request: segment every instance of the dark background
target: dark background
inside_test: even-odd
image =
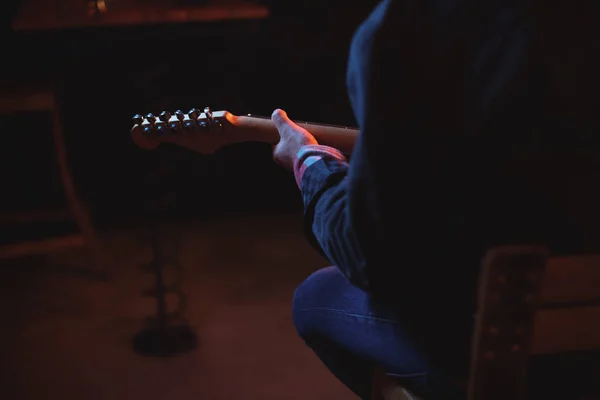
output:
[[[292,175],[273,163],[270,145],[257,143],[230,146],[209,157],[166,145],[150,152],[137,148],[129,136],[133,114],[202,107],[268,116],[276,108],[284,108],[293,119],[355,126],[345,87],[346,60],[352,34],[378,1],[272,0],[262,2],[270,7],[271,15],[267,20],[30,32],[14,32],[10,26],[20,1],[0,1],[0,84],[24,89],[48,81],[58,88],[69,163],[79,194],[90,208],[95,227],[100,230],[145,225],[164,220],[193,222],[201,233],[193,235],[158,229],[165,237],[187,237],[188,249],[179,257],[188,272],[184,285],[190,296],[188,319],[202,325],[203,350],[193,371],[200,380],[176,371],[189,371],[188,364],[165,375],[164,368],[152,375],[119,352],[141,325],[145,312],[138,308],[141,274],[138,270],[136,241],[114,235],[104,248],[115,259],[105,265],[118,278],[101,287],[89,284],[88,261],[49,262],[34,258],[4,269],[0,289],[7,300],[0,303],[6,335],[0,341],[3,366],[1,385],[8,381],[17,394],[45,392],[46,385],[65,394],[62,398],[98,397],[112,390],[113,396],[129,395],[132,389],[156,399],[178,387],[204,396],[222,384],[244,391],[249,371],[255,393],[278,394],[282,390],[322,392],[326,387],[342,388],[295,335],[289,309],[294,288],[315,269],[326,265],[301,237],[301,197]],[[0,215],[22,210],[66,208],[48,115],[42,112],[0,116]],[[0,230],[0,241],[17,242],[20,236],[42,236],[49,229],[28,225]],[[594,210],[598,222],[597,197],[579,198],[573,212],[583,216],[582,202]],[[268,375],[275,370],[287,370],[293,378],[282,384]],[[223,225],[201,223],[210,218],[223,219]],[[259,305],[253,314],[239,304]],[[533,381],[548,382],[548,375],[533,376]],[[220,371],[210,360],[225,360]],[[68,228],[53,225],[49,230],[75,229],[72,223]],[[272,310],[285,310],[285,318],[272,314]],[[56,322],[47,330],[47,317]],[[123,329],[124,315],[131,322]],[[235,344],[247,340],[246,349]],[[225,340],[218,333],[231,332]]]
[[[353,32],[377,2],[373,1],[350,2],[334,1],[266,1],[272,15],[266,20],[131,27],[80,29],[64,31],[14,32],[10,25],[19,2],[2,3],[2,81],[13,85],[51,82],[59,88],[69,163],[80,195],[90,207],[97,227],[113,226],[162,216],[188,218],[261,211],[301,209],[300,195],[290,174],[272,162],[269,144],[242,144],[223,149],[213,156],[202,156],[180,148],[165,146],[151,152],[136,148],[129,135],[132,114],[210,106],[215,110],[225,109],[235,114],[269,115],[276,108],[285,108],[293,119],[347,125],[355,124],[346,93],[345,76],[347,53]],[[62,189],[53,159],[53,143],[46,116],[26,114],[1,118],[4,141],[2,148],[3,212],[24,208],[58,207],[62,201]]]

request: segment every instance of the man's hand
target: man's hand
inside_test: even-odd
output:
[[[271,118],[280,135],[280,142],[274,147],[273,156],[276,162],[289,170],[293,170],[294,159],[296,155],[303,146],[308,145],[316,145],[318,143],[314,136],[305,129],[299,126],[289,119],[285,111],[277,109],[272,113]]]

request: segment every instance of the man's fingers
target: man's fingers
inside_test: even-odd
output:
[[[282,148],[282,144],[280,141],[280,143],[274,146],[273,147],[273,157],[276,163],[280,165],[284,165],[284,162],[282,158],[282,151],[281,146]]]
[[[281,135],[285,134],[284,132],[289,129],[291,121],[284,110],[277,109],[273,111],[271,116],[271,120]]]
[[[288,118],[287,113],[283,110],[279,109],[275,109],[272,114],[271,119],[275,126],[279,129],[283,128],[285,125],[289,125],[292,121]]]

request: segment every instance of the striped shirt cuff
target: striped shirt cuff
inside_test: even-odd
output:
[[[342,161],[347,161],[344,155],[338,150],[329,146],[319,145],[307,145],[302,147],[296,155],[294,162],[294,173],[297,185],[301,189],[301,184],[304,173],[309,166],[324,158],[336,159]]]

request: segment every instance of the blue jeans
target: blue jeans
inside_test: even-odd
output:
[[[370,399],[372,371],[376,365],[384,368],[388,375],[395,376],[405,388],[420,396],[433,399],[440,398],[449,400],[465,398],[463,391],[442,374],[437,372],[428,361],[424,353],[419,350],[420,347],[395,313],[375,304],[367,293],[349,283],[336,267],[328,267],[315,272],[302,283],[296,290],[293,301],[293,316],[295,325],[299,334],[325,365],[337,378],[362,399]]]

